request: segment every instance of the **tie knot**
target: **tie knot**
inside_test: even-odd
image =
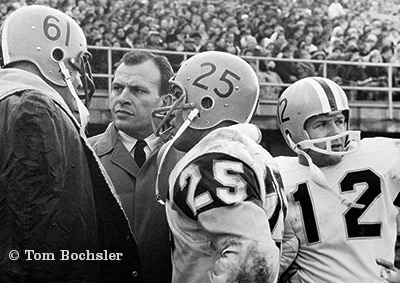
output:
[[[146,155],[144,149],[147,144],[146,141],[142,140],[137,140],[134,150],[134,158],[138,166],[141,167],[144,163],[146,160]]]
[[[147,144],[145,140],[137,140],[136,145],[135,143],[135,148],[139,148],[143,149]]]

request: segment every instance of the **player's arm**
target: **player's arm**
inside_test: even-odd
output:
[[[267,215],[264,209],[259,185],[253,171],[250,167],[239,160],[223,154],[209,154],[204,155],[193,162],[183,170],[180,179],[187,174],[185,180],[190,180],[191,189],[186,190],[190,197],[185,196],[187,209],[180,207],[187,215],[198,222],[211,239],[217,254],[214,264],[214,270],[209,273],[210,282],[273,282],[277,276],[279,261],[279,250],[272,238]]]
[[[288,214],[286,218],[285,223],[283,240],[282,245],[282,251],[280,259],[279,280],[282,283],[287,281],[291,277],[298,271],[297,265],[294,263],[299,251],[299,240],[296,236],[294,231],[290,223],[290,218],[291,220],[290,214],[291,212],[289,207]]]
[[[376,259],[376,263],[382,267],[380,276],[383,278],[388,282],[396,283],[400,282],[400,271],[396,268],[392,262],[382,259],[378,258]]]

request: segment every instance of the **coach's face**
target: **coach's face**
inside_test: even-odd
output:
[[[152,134],[151,114],[154,109],[163,105],[162,99],[159,92],[160,87],[161,74],[155,63],[149,60],[141,64],[135,65],[129,65],[121,64],[116,70],[111,93],[109,97],[109,104],[116,128],[137,139],[143,139]]]

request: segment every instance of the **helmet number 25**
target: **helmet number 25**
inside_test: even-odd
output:
[[[213,89],[214,93],[218,95],[219,97],[224,98],[229,97],[232,93],[234,89],[234,85],[232,81],[227,77],[232,77],[237,81],[241,80],[241,77],[232,71],[227,69],[225,69],[222,74],[219,80],[227,84],[228,86],[228,90],[224,92],[223,92],[217,88]],[[202,80],[209,77],[210,76],[215,73],[217,69],[216,65],[210,62],[205,62],[200,65],[202,67],[210,67],[211,69],[205,72],[199,76],[193,81],[192,85],[200,88],[206,90],[210,87],[200,82]]]
[[[43,22],[43,30],[44,34],[48,39],[52,41],[56,41],[61,37],[62,33],[60,28],[58,24],[60,21],[58,18],[52,15],[47,15],[49,16],[46,16]],[[70,24],[67,20],[66,25],[65,46],[69,47],[70,37]]]

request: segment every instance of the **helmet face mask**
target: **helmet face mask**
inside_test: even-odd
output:
[[[187,104],[186,102],[187,96],[185,88],[178,82],[170,80],[170,90],[172,96],[175,100],[172,105],[165,106],[157,108],[158,109],[153,110],[152,115],[152,123],[153,131],[156,136],[168,136],[173,127],[169,126],[169,122],[171,121],[174,111],[180,109],[184,109],[193,110],[196,106],[192,103]],[[161,121],[158,123],[157,121]]]
[[[296,149],[303,150],[310,149],[316,152],[328,155],[338,156],[342,156],[350,153],[358,149],[356,146],[351,146],[354,145],[350,142],[355,142],[358,144],[360,140],[360,135],[358,131],[347,131],[333,136],[322,138],[305,140],[298,143],[295,147]],[[343,138],[345,139],[344,151],[338,152],[332,150],[332,141]],[[325,145],[324,149],[316,145],[322,143],[326,144]]]
[[[1,28],[1,46],[4,66],[15,62],[26,61],[34,64],[46,80],[59,87],[70,87],[67,81],[66,72],[62,72],[63,64],[68,71],[70,78],[76,78],[80,76],[82,81],[85,94],[85,103],[87,106],[94,91],[94,86],[88,62],[91,57],[87,50],[87,45],[86,38],[82,30],[79,26],[72,18],[60,11],[45,6],[33,5],[29,5],[18,9],[9,15],[5,20]],[[20,43],[23,38],[24,42]]]
[[[323,154],[330,155],[345,155],[357,150],[360,139],[360,135],[359,131],[349,131],[349,108],[346,95],[339,85],[328,79],[324,78],[311,77],[300,80],[288,87],[282,94],[278,102],[278,110],[277,114],[279,128],[286,142],[293,151],[297,152],[310,149]],[[312,117],[324,114],[337,113],[342,113],[345,117],[346,131],[337,135],[314,140],[310,139],[305,127],[306,121]],[[345,139],[345,146],[343,151],[339,152],[333,151],[331,147],[331,142],[340,138]],[[316,144],[325,143],[324,150]]]
[[[81,64],[76,63],[74,59],[72,58],[69,59],[69,63],[78,71],[79,75],[82,85],[81,85],[84,92],[84,94],[79,96],[80,99],[84,99],[86,108],[87,107],[89,107],[90,103],[95,91],[95,87],[92,74],[91,67],[89,63],[90,59],[91,61],[92,55],[87,51],[83,51],[79,56]]]
[[[156,109],[153,113],[153,118],[159,119],[162,112],[166,115],[171,115],[174,110],[182,109],[183,120],[187,120],[193,109],[197,109],[198,113],[188,127],[197,130],[204,130],[213,128],[225,121],[230,121],[234,123],[244,123],[249,122],[253,115],[258,104],[259,92],[259,83],[256,75],[254,71],[248,63],[239,57],[228,53],[215,51],[210,51],[197,54],[185,61],[174,77],[170,81],[171,92],[177,100],[170,108]],[[162,128],[163,124],[157,127]]]

